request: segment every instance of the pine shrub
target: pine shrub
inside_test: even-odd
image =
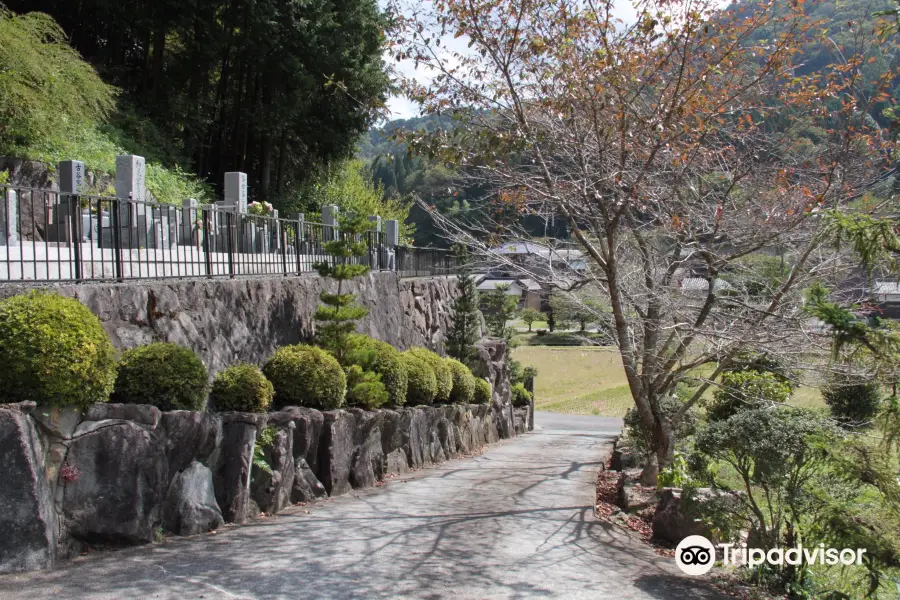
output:
[[[58,406],[81,405],[108,401],[116,376],[115,350],[96,316],[76,300],[45,292],[35,291],[28,294],[0,300],[0,394],[6,402],[30,401]]]
[[[364,335],[356,334],[351,336],[349,341],[350,349],[347,358],[349,363],[361,366],[364,370],[371,371],[379,375],[388,395],[388,403],[395,406],[402,406],[406,401],[408,382],[408,376],[402,360],[400,351],[387,343]]]
[[[172,343],[158,342],[124,351],[120,360],[118,376],[115,383],[113,398],[116,402],[153,405],[162,410],[204,410],[208,391],[208,373],[201,359],[191,350]]]
[[[279,348],[268,360],[263,367],[262,372],[272,383],[275,390],[274,407],[278,409],[288,406],[304,406],[324,410],[331,410],[339,408],[343,405],[347,382],[345,373],[336,359],[326,351],[313,346],[298,344]]]
[[[388,403],[389,395],[380,375],[371,371],[366,371],[359,365],[351,365],[347,370],[347,400],[348,404],[371,410],[378,408]]]
[[[274,388],[272,384],[255,365],[245,364],[239,364],[228,367],[217,375],[213,382],[210,397],[217,411],[232,411],[265,413],[271,405],[274,394]]]

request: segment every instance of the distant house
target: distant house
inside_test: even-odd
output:
[[[511,241],[490,249],[490,253],[504,258],[513,263],[533,272],[537,275],[543,277],[559,277],[571,272],[581,273],[588,269],[583,251],[577,249],[560,247],[552,248],[546,245],[526,240]],[[501,266],[496,270],[502,270]]]
[[[873,284],[870,293],[871,302],[877,306],[878,310],[878,316],[893,319],[900,319],[900,281],[876,280]]]
[[[476,283],[477,290],[481,293],[489,293],[496,292],[500,286],[509,286],[505,292],[507,295],[516,296],[519,308],[533,308],[539,310],[541,309],[542,288],[536,281],[528,278],[507,278],[483,276]]]

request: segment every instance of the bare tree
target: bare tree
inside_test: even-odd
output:
[[[572,289],[591,283],[604,291],[609,308],[607,322],[618,347],[631,393],[644,424],[654,433],[654,448],[660,468],[671,464],[675,446],[674,423],[696,404],[738,352],[757,349],[801,360],[830,343],[824,331],[803,311],[803,292],[813,281],[839,287],[849,295],[862,286],[849,252],[833,246],[838,218],[852,211],[846,200],[859,194],[884,166],[888,143],[868,114],[871,102],[880,97],[888,75],[862,94],[862,48],[848,49],[841,63],[811,76],[797,76],[803,41],[812,35],[801,6],[761,3],[720,13],[714,0],[641,1],[634,24],[616,22],[611,0],[437,0],[431,4],[397,8],[396,58],[414,60],[435,75],[428,87],[406,81],[407,92],[430,114],[452,114],[461,124],[414,140],[418,148],[456,164],[492,190],[490,218],[465,224],[433,214],[445,231],[481,259],[524,271],[547,285]],[[574,269],[571,254],[551,253],[543,270],[496,250],[498,242],[526,237],[517,224],[525,214],[565,219],[586,264]],[[664,415],[659,403],[680,382],[693,382],[696,390],[673,418]],[[470,42],[465,53],[445,49],[450,36]]]

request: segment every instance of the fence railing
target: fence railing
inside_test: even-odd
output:
[[[175,206],[129,199],[72,194],[2,185],[0,189],[0,282],[47,281],[99,281],[153,278],[224,277],[300,274],[313,271],[316,263],[340,261],[326,252],[325,243],[345,235],[334,225],[244,213],[214,204]],[[349,260],[380,270],[397,271],[402,277],[456,274],[456,259],[450,251],[407,247],[391,244],[382,231],[374,230],[365,233],[366,255]]]

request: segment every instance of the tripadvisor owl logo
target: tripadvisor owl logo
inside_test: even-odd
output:
[[[772,566],[811,564],[818,564],[834,566],[840,564],[845,566],[862,565],[867,550],[863,548],[858,549],[846,548],[842,549],[828,548],[823,544],[811,548],[800,545],[790,548],[774,548],[767,550],[759,548],[748,548],[746,544],[723,543],[718,545],[722,557],[723,565],[743,565],[753,569],[764,564]],[[693,535],[685,538],[676,546],[675,557],[677,566],[686,574],[696,576],[705,574],[710,571],[716,560],[716,546],[704,536]]]
[[[676,547],[675,556],[677,566],[686,574],[696,576],[705,574],[712,569],[716,557],[715,548],[712,542],[703,536],[695,535],[684,538]]]

